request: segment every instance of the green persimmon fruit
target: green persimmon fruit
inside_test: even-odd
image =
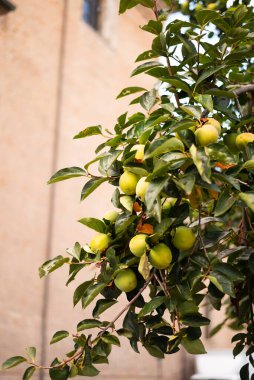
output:
[[[228,148],[231,153],[235,154],[239,152],[239,150],[236,144],[236,140],[237,134],[235,133],[229,133],[223,137],[223,140],[225,144]]]
[[[141,178],[140,178],[136,186],[136,194],[139,199],[140,199],[143,203],[145,199],[145,196],[149,182],[146,182],[146,178],[148,177],[143,177]]]
[[[195,133],[197,146],[198,145],[201,146],[207,146],[214,143],[218,140],[219,135],[217,130],[214,126],[210,124],[206,125],[206,124],[200,128],[197,129]]]
[[[136,190],[136,186],[139,180],[139,176],[138,176],[135,174],[128,171],[125,171],[120,177],[119,182],[119,186],[123,193],[128,194],[126,195],[131,195],[135,194]]]
[[[143,144],[137,144],[132,147],[130,151],[136,151],[135,155],[135,159],[138,161],[142,161],[144,157],[144,153],[145,145]]]
[[[192,248],[194,244],[196,239],[195,235],[192,230],[188,227],[184,226],[181,226],[176,228],[174,236],[172,240],[173,245],[180,250],[184,250],[182,251],[188,250]]]
[[[146,242],[147,235],[143,234],[138,234],[131,239],[129,245],[130,250],[135,256],[140,257],[145,253],[149,246],[148,245]]]
[[[203,125],[211,125],[217,129],[219,136],[221,133],[221,125],[219,121],[213,118],[207,118],[207,120],[205,124]]]
[[[137,279],[136,275],[132,269],[124,269],[118,273],[114,281],[115,284],[118,289],[124,292],[129,292],[135,289],[137,285]]]
[[[163,243],[160,243],[156,245],[150,250],[149,256],[149,260],[152,266],[157,269],[166,269],[170,264],[172,260],[172,253],[170,249],[167,245]]]
[[[254,142],[254,134],[252,133],[244,132],[246,133],[242,133],[238,135],[237,136],[235,142],[236,142],[236,146],[237,146],[239,150],[244,150],[247,144],[253,142]]]
[[[92,238],[90,242],[90,247],[93,252],[97,252],[101,253],[105,251],[109,246],[110,242],[110,238],[107,234],[101,233],[99,233]]]
[[[111,223],[114,223],[116,221],[118,214],[118,212],[114,210],[109,210],[104,214],[103,219],[107,220]]]

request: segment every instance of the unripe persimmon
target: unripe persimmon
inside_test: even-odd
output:
[[[101,253],[105,251],[109,246],[110,242],[110,238],[107,234],[101,233],[99,233],[92,238],[90,242],[90,247],[93,252],[97,252]]]
[[[149,256],[149,260],[152,266],[157,269],[166,269],[170,264],[172,260],[172,253],[169,247],[164,243],[160,243],[156,245],[150,250]]]
[[[182,251],[188,250],[192,248],[194,244],[196,239],[195,235],[191,229],[189,227],[185,226],[181,226],[176,228],[175,233],[172,240],[173,245],[180,250],[184,250]]]
[[[135,256],[140,257],[144,254],[149,246],[148,245],[146,242],[147,235],[143,234],[138,234],[131,239],[129,245],[130,250]]]
[[[248,143],[254,142],[254,134],[252,133],[244,132],[246,133],[242,133],[238,135],[237,136],[235,142],[236,142],[236,146],[237,146],[239,150],[244,150]]]
[[[239,150],[236,144],[236,140],[237,134],[235,133],[229,133],[223,137],[223,140],[226,145],[227,146],[231,153],[235,154],[239,152]]]
[[[142,161],[144,157],[144,153],[145,145],[143,144],[137,144],[132,147],[130,151],[136,151],[135,155],[135,159],[138,161]]]
[[[119,186],[123,193],[128,194],[126,195],[131,195],[135,194],[136,190],[136,186],[138,182],[139,178],[137,175],[128,171],[125,171],[120,177],[119,182]]]
[[[114,210],[110,210],[108,211],[104,214],[103,219],[107,220],[111,223],[114,223],[115,222],[118,215],[118,212]]]
[[[197,146],[198,145],[201,146],[207,146],[214,143],[218,140],[219,135],[217,130],[214,126],[210,124],[206,125],[206,124],[200,128],[197,129],[195,133]]]
[[[145,196],[149,182],[146,182],[146,178],[148,177],[143,177],[141,178],[140,178],[137,184],[136,189],[136,194],[139,199],[140,197],[140,199],[143,203],[145,199]]]
[[[115,284],[118,289],[124,292],[129,292],[135,289],[137,285],[137,279],[136,275],[132,269],[123,269],[125,270],[121,270],[117,275],[114,281]]]

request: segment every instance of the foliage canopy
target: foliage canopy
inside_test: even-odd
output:
[[[99,372],[96,365],[107,362],[112,345],[120,346],[119,336],[127,337],[134,352],[139,352],[141,344],[153,357],[162,358],[183,348],[191,354],[204,354],[205,349],[201,340],[203,326],[210,325],[210,320],[202,314],[204,302],[217,311],[225,304],[225,320],[213,330],[213,334],[226,324],[235,330],[233,356],[245,351],[253,366],[254,338],[253,300],[254,296],[254,142],[253,125],[254,87],[253,50],[254,24],[253,10],[247,1],[234,1],[230,8],[224,0],[214,3],[206,0],[185,2],[180,4],[165,0],[165,8],[161,9],[155,0],[120,0],[119,14],[137,5],[149,8],[154,17],[141,28],[154,36],[151,48],[138,56],[132,77],[143,73],[154,78],[157,84],[150,90],[139,87],[124,88],[117,98],[135,94],[130,104],[140,104],[143,110],[133,114],[123,113],[117,120],[114,131],[104,131],[100,125],[88,127],[73,138],[82,138],[107,133],[108,137],[96,149],[97,156],[82,168],[76,167],[61,169],[50,178],[49,184],[74,177],[83,176],[88,178],[81,192],[81,201],[85,199],[105,181],[114,187],[112,202],[116,210],[100,220],[92,217],[84,217],[79,222],[92,229],[98,234],[90,245],[81,246],[77,241],[72,249],[67,250],[68,257],[58,256],[39,267],[40,278],[67,264],[70,269],[67,284],[75,280],[79,272],[96,263],[98,271],[97,276],[80,284],[73,294],[73,305],[80,303],[84,309],[96,300],[91,318],[80,321],[73,336],[66,331],[57,331],[52,338],[51,345],[70,336],[75,345],[63,360],[55,359],[50,366],[49,375],[52,380],[66,379],[77,376],[96,376]],[[40,365],[35,364],[36,349],[32,347],[27,349],[28,360],[20,355],[9,359],[2,366],[7,369],[26,361],[29,366],[24,375],[23,380],[29,379]],[[128,303],[111,322],[104,321],[100,314],[116,304],[121,292],[126,294]],[[186,15],[186,22],[178,18],[177,12],[173,21],[168,21],[169,12],[178,10]],[[241,380],[249,380],[249,363],[241,369]],[[124,314],[122,328],[115,328],[115,322]],[[96,162],[100,175],[94,175],[91,168]],[[143,178],[138,191],[136,185]],[[142,233],[142,238],[131,240]]]

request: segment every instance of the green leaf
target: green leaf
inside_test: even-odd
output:
[[[120,234],[124,233],[127,229],[134,221],[137,217],[136,215],[132,215],[132,216],[124,214],[121,215],[120,214],[115,223],[115,230],[116,234]]]
[[[195,16],[198,22],[201,26],[203,26],[212,21],[218,18],[220,18],[220,14],[215,11],[206,9],[202,10],[198,11],[200,12],[196,12]]]
[[[118,95],[116,99],[118,99],[129,95],[135,93],[143,91],[148,91],[145,88],[141,87],[127,87],[123,89]]]
[[[87,175],[86,174],[86,173],[82,168],[78,167],[71,167],[69,168],[65,168],[58,171],[52,176],[48,182],[48,184],[50,184],[65,180],[71,178],[83,176]]]
[[[68,366],[66,364],[64,367],[56,368],[51,368],[49,371],[50,379],[53,380],[66,380],[68,379],[70,370]],[[59,362],[56,358],[52,364],[53,365],[58,365],[59,363]]]
[[[145,196],[145,200],[148,210],[150,210],[154,207],[154,203],[168,181],[168,177],[166,176],[163,178],[159,178],[154,180],[149,183]]]
[[[106,284],[104,283],[99,282],[89,287],[86,291],[82,300],[82,307],[85,309],[94,299],[106,286]]]
[[[68,257],[64,258],[64,257],[60,255],[56,257],[43,263],[42,266],[39,267],[39,274],[40,278],[41,278],[48,275],[50,273],[54,271],[65,264],[65,263],[69,262],[69,258]]]
[[[249,363],[247,363],[241,367],[240,372],[240,379],[243,380],[249,380]]]
[[[100,316],[104,311],[108,309],[112,306],[118,302],[119,301],[117,301],[113,299],[101,299],[97,301],[96,304],[95,308],[93,310],[93,317],[96,318]]]
[[[29,366],[31,367],[28,367],[24,373],[22,380],[29,380],[32,376],[34,373],[36,369],[34,366]]]
[[[201,117],[202,111],[201,107],[189,105],[185,105],[187,106],[181,106],[180,108],[185,112],[191,116],[192,116],[197,119],[200,119]]]
[[[81,246],[77,241],[72,248],[70,248],[66,249],[66,252],[79,261],[80,261],[81,247]]]
[[[100,327],[102,323],[101,321],[94,319],[85,319],[80,322],[79,322],[77,326],[77,331],[79,332],[88,329]]]
[[[250,208],[253,213],[254,211],[254,192],[244,192],[246,193],[241,192],[240,194],[239,192],[239,197],[247,206],[248,207]]]
[[[188,353],[193,354],[206,354],[206,351],[204,346],[201,340],[200,339],[192,340],[188,340],[187,338],[183,338],[183,339],[181,342],[181,343]]]
[[[98,126],[91,126],[86,128],[73,137],[75,139],[83,138],[95,135],[101,135],[102,133],[102,126],[100,125],[96,125]]]
[[[53,344],[64,339],[69,336],[69,332],[64,330],[60,330],[62,331],[57,331],[53,336],[50,342],[50,344]]]
[[[98,219],[90,217],[91,218],[83,218],[77,221],[84,225],[98,232],[103,233],[106,231],[106,227],[105,223]]]
[[[94,377],[98,375],[100,371],[96,369],[93,365],[88,365],[90,366],[84,366],[86,367],[79,368],[79,375],[81,376]]]
[[[228,263],[222,262],[218,263],[217,262],[214,266],[213,264],[213,269],[215,272],[219,272],[223,274],[227,277],[233,282],[238,281],[243,281],[245,278],[245,276],[234,267]]]
[[[142,53],[136,58],[135,62],[139,62],[141,61],[150,59],[160,57],[158,56],[160,55],[152,50],[148,50],[150,51],[146,51]]]
[[[157,139],[153,141],[145,153],[144,159],[152,158],[152,157],[161,155],[162,154],[167,153],[171,151],[184,151],[184,146],[182,142],[176,138],[174,137],[173,137],[166,140],[164,139]]]
[[[214,212],[214,216],[217,217],[222,215],[232,208],[231,207],[234,205],[235,201],[236,203],[236,199],[232,194],[231,196],[229,192],[226,188],[220,195],[217,201],[216,206]]]
[[[156,93],[157,93],[155,89],[150,90],[152,91],[148,91],[143,94],[140,99],[140,103],[143,108],[147,111],[149,112],[151,109],[156,103]]]
[[[92,279],[93,280],[86,281],[77,287],[75,291],[74,290],[73,299],[73,305],[75,306],[80,300],[88,288],[89,286],[93,284],[94,280]]]
[[[220,272],[212,271],[209,276],[207,276],[210,281],[223,293],[230,295],[232,297],[236,296],[235,295],[233,289],[233,282],[228,279],[228,277],[221,273]]]
[[[71,367],[71,370],[69,376],[71,378],[76,377],[78,374],[78,368],[74,363]]]
[[[145,280],[147,280],[150,274],[149,263],[147,255],[144,253],[140,258],[138,269],[139,272]]]
[[[191,94],[191,90],[188,84],[182,80],[177,77],[173,76],[172,77],[166,78],[162,81],[169,83],[178,90],[182,90],[188,94],[189,95]]]
[[[119,9],[119,14],[123,14],[126,10],[131,8],[135,6],[136,6],[136,0],[120,0]]]
[[[211,68],[209,69],[204,71],[199,77],[196,82],[195,87],[195,88],[199,87],[197,86],[206,79],[219,71],[225,67],[223,66],[219,66],[215,68]]]
[[[150,313],[165,302],[168,299],[164,296],[157,296],[145,304],[143,308],[141,310],[138,315],[139,317],[140,318]]]
[[[105,343],[120,346],[120,342],[118,338],[116,336],[109,334],[103,334],[101,337],[101,338]]]
[[[28,347],[27,349],[26,347],[26,352],[29,357],[32,361],[34,361],[36,356],[36,348],[34,347]]]
[[[23,362],[27,361],[27,359],[21,356],[16,356],[12,357],[6,360],[2,365],[2,369],[8,369],[18,365],[22,363]]]
[[[163,359],[164,358],[164,354],[163,353],[158,346],[148,344],[147,342],[144,346],[146,350],[147,350],[150,355],[160,359]]]
[[[193,314],[185,315],[185,316],[181,318],[182,323],[188,326],[194,327],[198,327],[208,325],[210,324],[210,320],[208,318],[204,317],[198,313],[199,314]]]
[[[160,63],[153,61],[151,62],[147,62],[143,64],[140,65],[132,71],[131,76],[134,76],[146,71],[154,67],[163,67]]]
[[[213,112],[213,102],[212,97],[211,95],[203,94],[198,94],[193,98],[199,103],[206,109],[210,112]]]
[[[210,184],[211,182],[210,177],[211,175],[210,160],[208,156],[206,156],[204,148],[198,148],[194,145],[192,145],[189,150],[192,156],[193,161],[202,179],[206,182]]]
[[[92,192],[96,189],[104,182],[108,180],[107,176],[106,178],[95,178],[88,181],[83,188],[81,194],[81,201],[88,197]]]
[[[149,32],[153,34],[158,35],[162,32],[162,23],[161,21],[149,20],[149,22],[141,28],[143,30]]]

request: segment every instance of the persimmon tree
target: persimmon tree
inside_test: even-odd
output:
[[[140,104],[140,112],[133,113],[129,111],[119,116],[113,130],[104,132],[100,125],[88,127],[76,135],[75,139],[107,134],[105,141],[96,148],[96,157],[82,167],[71,167],[60,170],[51,177],[49,184],[83,175],[87,179],[81,192],[81,201],[85,199],[105,181],[112,186],[112,203],[114,208],[100,219],[86,216],[78,221],[97,232],[89,244],[75,243],[73,248],[67,250],[67,256],[58,256],[44,263],[38,270],[42,278],[67,263],[69,267],[68,284],[75,280],[78,284],[73,296],[74,305],[81,303],[83,309],[94,302],[92,315],[79,322],[75,332],[59,331],[54,334],[50,343],[55,343],[69,337],[74,346],[64,359],[55,358],[48,368],[36,363],[34,346],[27,349],[28,358],[18,356],[8,359],[2,366],[6,369],[23,362],[28,364],[23,379],[28,380],[38,368],[46,368],[52,380],[66,379],[77,376],[94,376],[98,374],[97,365],[108,362],[112,345],[120,346],[119,336],[127,337],[134,352],[143,349],[159,359],[183,349],[192,354],[206,353],[202,340],[202,326],[210,325],[210,320],[202,314],[204,304],[218,311],[224,306],[224,321],[214,329],[213,334],[225,325],[237,331],[232,339],[234,357],[244,351],[248,360],[240,372],[241,379],[249,379],[249,365],[253,366],[254,334],[253,300],[254,296],[254,141],[253,126],[254,86],[253,82],[254,34],[253,10],[248,1],[234,1],[230,7],[222,0],[214,4],[206,0],[185,2],[181,4],[165,1],[165,8],[161,8],[156,0],[120,0],[119,14],[136,6],[143,6],[151,10],[151,19],[141,29],[154,35],[152,46],[138,56],[132,75],[147,74],[155,79],[155,86],[151,89],[136,87],[123,88],[117,98],[135,94],[131,104]],[[105,321],[102,316],[103,312],[116,304],[121,293],[127,298],[125,307],[110,321]],[[80,272],[87,277],[86,268],[96,263],[96,271],[92,278],[80,283]],[[169,13],[179,10],[186,14],[186,21],[179,20],[176,12],[173,21],[168,20]],[[99,174],[92,168],[97,165]]]

